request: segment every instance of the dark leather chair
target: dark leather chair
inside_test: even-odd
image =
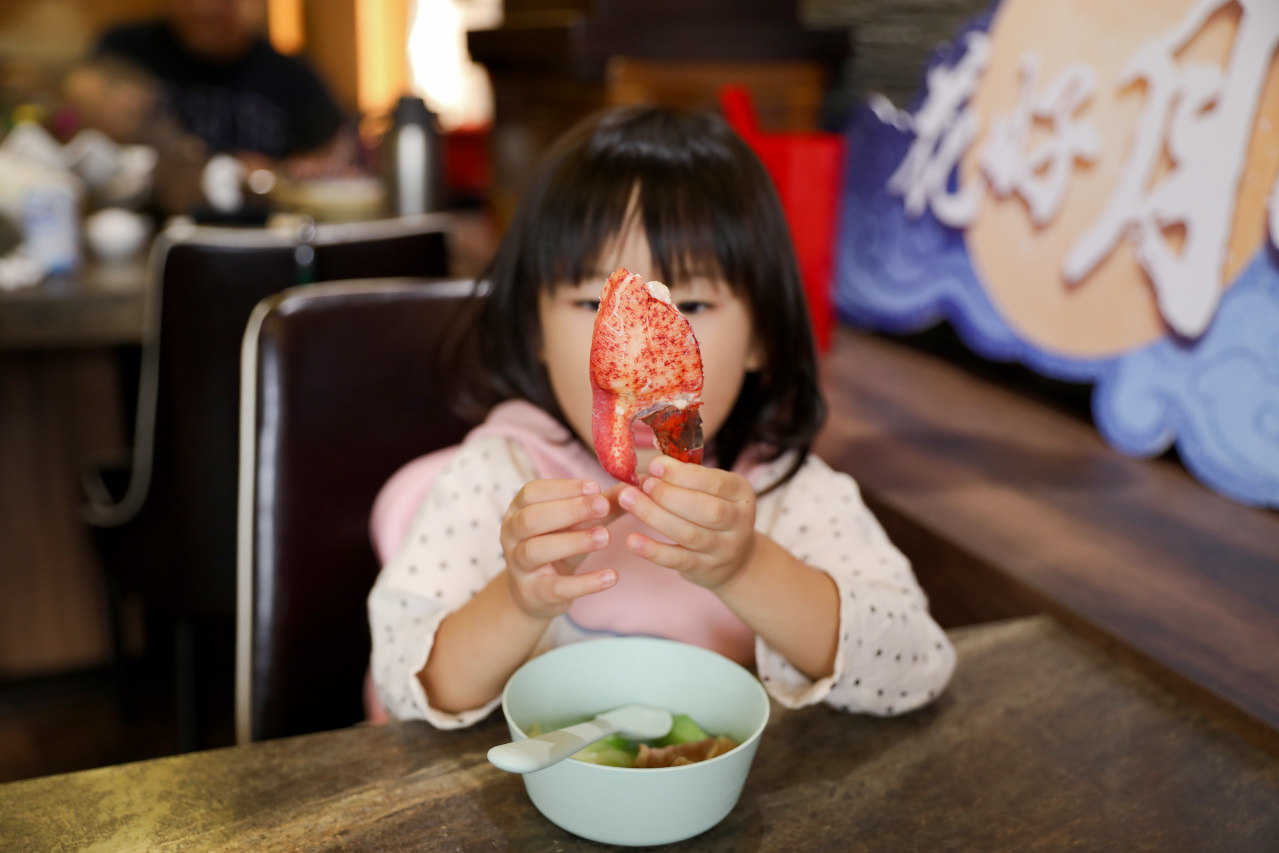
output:
[[[458,442],[472,425],[453,414],[446,402],[448,380],[438,368],[442,343],[468,305],[472,282],[355,281],[292,289],[262,301],[245,333],[242,382],[236,703],[237,738],[241,743],[348,726],[363,719],[362,686],[371,653],[366,598],[380,568],[369,539],[369,515],[378,490],[399,467],[418,456]]]
[[[199,746],[199,688],[208,689],[209,678],[196,676],[196,627],[223,624],[228,647],[235,610],[235,523],[240,349],[246,324],[255,305],[265,297],[302,282],[363,277],[448,275],[447,215],[299,228],[297,234],[279,230],[171,227],[159,238],[153,256],[154,287],[149,308],[151,338],[143,350],[135,440],[126,466],[94,470],[86,479],[86,513],[107,579],[117,668],[129,694],[119,627],[120,595],[133,591],[176,626],[180,750]],[[225,695],[230,696],[230,657],[228,653]]]

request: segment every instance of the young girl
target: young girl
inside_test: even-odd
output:
[[[368,601],[373,638],[372,676],[380,700],[395,718],[423,718],[443,728],[466,726],[491,713],[508,676],[529,657],[554,646],[599,636],[650,634],[707,647],[756,669],[773,698],[791,708],[823,701],[847,711],[887,715],[915,709],[940,693],[954,668],[954,650],[933,620],[906,559],[894,548],[863,503],[853,479],[832,470],[808,451],[824,416],[809,325],[787,226],[769,178],[748,147],[716,116],[639,107],[615,111],[585,122],[556,146],[526,195],[483,280],[489,286],[477,332],[483,369],[480,391],[499,402],[461,445],[422,458],[398,472],[380,494],[371,519],[373,536],[385,565]],[[659,456],[645,427],[636,427],[641,487],[619,484],[602,470],[591,446],[589,353],[596,308],[606,276],[619,266],[665,284],[695,330],[704,363],[703,421],[706,467]]]

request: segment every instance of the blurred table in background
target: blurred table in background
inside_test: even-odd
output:
[[[1279,762],[1042,616],[953,631],[959,662],[953,683],[934,706],[891,720],[843,714],[821,705],[791,712],[775,705],[739,804],[722,823],[679,848],[702,851],[874,851],[1185,850],[1273,851],[1279,832]],[[466,730],[440,732],[421,722],[368,726],[0,785],[0,848],[14,852],[69,848],[119,852],[146,849],[288,851],[303,849],[394,851],[488,850],[583,851],[610,849],[572,836],[544,819],[529,801],[520,778],[488,765],[486,750],[508,738],[501,714]]]
[[[0,544],[0,680],[48,674],[98,665],[107,660],[109,648],[101,579],[84,524],[78,519],[80,470],[90,457],[127,447],[121,378],[116,348],[143,342],[148,271],[144,257],[135,261],[111,264],[90,262],[77,273],[49,279],[34,288],[0,294]]]
[[[141,343],[144,333],[148,270],[145,257],[132,261],[117,263],[88,262],[78,273],[50,278],[36,287],[12,292],[0,292],[0,350],[83,347]]]

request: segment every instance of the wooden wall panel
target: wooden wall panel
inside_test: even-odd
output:
[[[358,76],[358,58],[356,34],[357,22],[356,0],[308,0],[305,6],[305,24],[306,42],[304,54],[327,84],[342,109],[351,114],[357,113],[359,99]]]
[[[926,62],[937,44],[951,41],[961,25],[991,8],[990,0],[800,0],[800,19],[808,27],[852,27],[852,57],[837,88],[841,108],[856,96],[872,92],[884,94],[900,107],[907,104],[922,82]]]
[[[100,665],[108,660],[109,649],[102,577],[86,525],[79,519],[81,469],[95,456],[124,446],[117,369],[109,351],[92,349],[0,353],[0,681]]]
[[[407,47],[411,0],[307,0],[304,7],[305,46],[302,52],[329,86],[343,109],[354,115],[358,113],[377,114],[389,111],[408,86],[409,75]]]
[[[147,18],[159,14],[166,0],[4,0],[0,5],[0,57],[9,60],[23,60],[54,67],[70,64],[90,50],[100,34],[109,27],[125,21]]]

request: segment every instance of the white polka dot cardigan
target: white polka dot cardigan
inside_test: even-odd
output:
[[[428,660],[438,626],[506,567],[498,539],[502,516],[520,487],[537,476],[578,477],[612,485],[588,449],[573,441],[559,423],[529,404],[517,401],[503,404],[461,445],[424,459],[425,481],[399,491],[417,502],[368,599],[373,648],[371,670],[379,698],[395,719],[424,719],[441,728],[465,727],[489,715],[499,698],[454,715],[433,708],[417,676]],[[954,649],[927,611],[927,602],[905,557],[894,547],[863,502],[854,481],[811,455],[793,478],[758,499],[756,527],[803,562],[830,575],[839,590],[839,646],[832,676],[812,682],[760,639],[746,636],[745,656],[753,649],[758,674],[769,693],[787,708],[822,702],[846,711],[893,716],[922,706],[941,693],[954,668]],[[553,621],[534,654],[569,642],[621,633],[655,634],[707,646],[741,660],[719,599],[671,572],[648,565],[650,582],[638,571],[628,593],[629,570],[618,564],[619,584],[608,592],[629,607],[599,612],[625,614],[627,625],[583,624],[576,607]],[[788,467],[786,457],[746,472],[760,492]],[[685,632],[672,631],[671,612],[680,613]],[[591,555],[612,565],[626,556]]]

